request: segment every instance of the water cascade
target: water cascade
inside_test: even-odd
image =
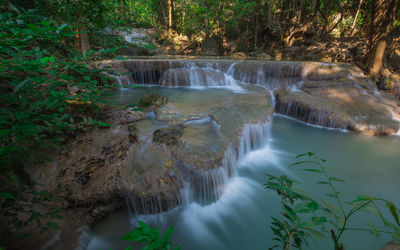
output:
[[[193,191],[183,191],[184,194],[193,193],[198,195],[195,197],[188,197],[191,199],[182,202],[185,204],[189,204],[192,202],[197,202],[201,204],[206,204],[214,201],[220,198],[223,193],[229,178],[237,175],[236,168],[238,163],[250,152],[261,148],[267,144],[268,136],[270,131],[271,117],[266,122],[262,123],[250,124],[245,125],[240,136],[239,137],[237,146],[232,143],[225,152],[220,166],[217,166],[209,170],[192,169],[192,174],[187,176],[186,182],[188,184],[185,188],[193,189]],[[181,199],[188,198],[186,195],[185,197],[181,197]]]
[[[274,198],[270,196],[266,199],[264,195],[262,174],[276,171],[290,175],[294,174],[282,165],[281,158],[287,157],[287,163],[292,163],[293,157],[309,138],[315,137],[304,150],[318,150],[327,144],[320,138],[327,137],[343,154],[349,152],[345,143],[332,139],[343,135],[338,135],[338,131],[328,131],[308,132],[311,128],[288,121],[282,122],[282,117],[277,117],[278,125],[273,128],[283,140],[271,140],[273,115],[262,118],[245,120],[229,138],[229,142],[218,155],[215,165],[199,167],[183,161],[177,156],[176,172],[169,176],[177,184],[176,189],[158,193],[139,195],[128,188],[124,189],[126,202],[131,218],[129,227],[134,227],[139,219],[156,226],[176,225],[178,238],[182,244],[188,242],[184,249],[204,249],[210,245],[212,249],[242,249],[247,246],[241,243],[241,238],[252,239],[254,232],[264,232],[267,224],[259,224],[260,219],[265,222],[269,216],[279,210],[270,203]],[[263,91],[263,98],[270,93],[270,101],[276,112],[304,122],[331,128],[346,129],[364,126],[360,121],[368,121],[366,130],[374,130],[385,131],[385,127],[380,128],[368,120],[365,107],[348,110],[342,104],[347,100],[355,100],[367,103],[368,98],[375,98],[373,93],[376,89],[371,87],[359,70],[347,65],[299,62],[272,62],[212,60],[145,60],[134,60],[114,61],[111,66],[119,73],[128,73],[126,81],[133,84],[162,85],[165,92],[193,89],[204,94],[198,98],[187,97],[187,99],[201,100],[200,104],[191,102],[187,105],[208,106],[211,99],[217,103],[223,103],[226,107],[216,113],[224,118],[211,115],[185,120],[180,125],[204,128],[205,133],[211,132],[219,139],[218,135],[223,133],[225,128],[217,121],[231,122],[230,117],[220,114],[226,112],[234,112],[236,107],[207,95],[207,90],[222,91],[218,88],[227,88],[231,99],[238,100],[236,95],[245,94],[249,85]],[[256,241],[266,237],[260,237],[250,241],[257,249],[268,245],[263,241]],[[338,98],[340,104],[330,103],[326,104],[323,95]],[[152,122],[156,123],[162,111],[158,110],[151,113]],[[365,143],[365,138],[359,137],[355,149],[360,149]],[[398,115],[389,112],[390,120],[398,123]],[[337,166],[345,165],[336,156],[328,160],[338,160]],[[146,147],[151,147],[150,142],[144,145],[140,154],[145,154]],[[289,138],[302,137],[304,133],[304,139],[287,142]],[[87,248],[96,250],[96,239]],[[164,124],[154,124],[155,129],[166,125],[168,121],[163,120]],[[249,113],[251,109],[240,109],[238,113]],[[289,155],[279,150],[280,147],[286,147]],[[384,115],[378,107],[372,111]],[[177,101],[172,107],[183,105]],[[385,117],[377,116],[380,123]],[[398,157],[393,157],[393,162],[398,162]],[[382,142],[377,139],[373,146]],[[296,127],[291,133],[289,128]],[[173,116],[173,112],[167,114]]]
[[[140,60],[130,61],[122,61],[120,67],[125,67],[124,71],[129,72],[133,83],[140,84],[158,84],[164,86],[229,86],[236,85],[234,80],[261,85],[269,89],[275,89],[285,87],[296,89],[300,88],[302,83],[307,75],[308,67],[298,62],[251,62],[244,61],[240,62],[226,61],[210,61],[194,60],[190,61],[168,60]]]
[[[139,214],[152,214],[159,213],[170,210],[178,206],[184,206],[194,202],[200,204],[209,204],[219,199],[224,192],[229,179],[237,175],[236,171],[236,167],[239,161],[245,157],[249,152],[262,148],[267,144],[271,123],[271,116],[266,121],[261,123],[247,124],[243,127],[242,131],[237,140],[237,143],[232,143],[225,152],[220,164],[209,169],[197,169],[182,162],[178,163],[179,174],[183,180],[182,189],[176,192],[176,198],[168,197],[164,194],[162,196],[142,197],[135,195],[131,192],[125,190],[125,198],[130,214],[133,217]]]

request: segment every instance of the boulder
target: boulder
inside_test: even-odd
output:
[[[387,102],[385,98],[375,95],[351,81],[344,79],[340,81],[339,80],[311,81],[306,81],[301,89],[304,91],[293,91],[282,89],[276,92],[276,112],[284,114],[309,123],[327,127],[350,130],[372,135],[384,135],[396,133],[399,128],[399,123],[393,119],[393,114],[389,111],[394,110]]]
[[[164,97],[154,93],[150,93],[145,95],[139,100],[139,106],[144,107],[157,106],[161,106],[167,103],[168,102],[168,98]]]
[[[393,73],[389,72],[391,71],[385,70],[381,79],[379,83],[378,82],[378,87],[382,90],[391,94],[397,97],[398,98],[400,98],[400,74]]]

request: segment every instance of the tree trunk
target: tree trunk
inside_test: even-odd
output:
[[[163,17],[164,28],[167,28],[167,22],[168,24],[167,19],[165,12],[164,7],[164,5],[163,7],[162,1],[158,2],[160,3],[160,5]]]
[[[355,31],[355,27],[358,16],[363,2],[363,0],[360,0],[357,11],[355,15],[353,23],[351,27],[352,33],[351,31],[351,36],[353,36]]]
[[[272,27],[273,17],[271,13],[271,6],[268,0],[265,3],[267,12],[266,15],[266,28],[270,29]]]
[[[79,33],[81,49],[81,52],[84,53],[88,51],[90,51],[90,46],[88,37],[87,33],[87,29],[86,26],[82,26],[80,27],[79,28]]]
[[[207,13],[205,19],[205,25],[206,37],[207,39],[210,35],[209,28],[209,19],[207,15]]]
[[[186,10],[186,4],[184,0],[183,2],[182,5],[183,3],[182,9],[183,7],[182,20],[182,24],[183,30],[185,26],[185,22]]]
[[[369,51],[367,57],[367,68],[368,68],[370,77],[375,81],[379,80],[382,68],[383,62],[384,57],[387,44],[387,40],[389,36],[393,26],[393,22],[395,18],[396,9],[398,0],[377,0],[372,2],[372,14],[370,30]]]
[[[258,36],[258,29],[260,16],[261,4],[261,0],[256,0],[256,10],[255,8],[256,14],[256,18],[255,29],[254,38],[255,38],[254,45],[255,50],[257,48],[258,38],[257,40]]]
[[[74,41],[74,45],[75,49],[81,53],[80,40],[79,28],[75,28],[74,31],[74,37],[75,37]]]
[[[171,35],[172,33],[172,0],[168,0],[168,30]]]

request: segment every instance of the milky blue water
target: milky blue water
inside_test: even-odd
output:
[[[173,244],[187,250],[206,249],[236,250],[243,249],[267,249],[274,244],[272,232],[269,228],[272,216],[279,217],[279,197],[264,189],[263,185],[266,181],[264,174],[286,174],[300,181],[299,188],[308,192],[318,199],[330,190],[314,183],[322,178],[318,175],[286,167],[294,162],[297,154],[312,151],[328,161],[326,165],[331,169],[332,175],[348,180],[336,187],[342,193],[345,200],[351,200],[362,193],[391,200],[400,208],[400,137],[393,136],[383,137],[374,137],[308,126],[276,115],[273,121],[268,143],[262,148],[247,154],[237,167],[237,175],[230,179],[221,198],[211,204],[203,205],[192,203],[163,214],[130,218],[126,211],[117,212],[97,223],[92,228],[94,235],[88,249],[122,249],[128,245],[119,238],[137,225],[136,220],[144,220],[153,226],[159,227],[162,231],[173,224],[175,228],[172,238]],[[366,250],[379,249],[392,239],[388,236],[376,238],[367,232],[355,232],[349,231],[344,234],[343,240],[347,249],[361,249]],[[380,221],[373,216],[363,214],[350,221],[351,226],[365,226],[368,221],[380,226]],[[333,249],[329,238],[311,242],[309,249]]]

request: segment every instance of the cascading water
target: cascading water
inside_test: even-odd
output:
[[[307,74],[307,69],[302,63],[282,62],[278,63],[274,62],[244,62],[220,61],[205,62],[196,60],[190,61],[170,61],[142,60],[128,66],[133,83],[144,84],[158,84],[164,86],[237,86],[236,81],[257,84],[268,89],[275,89],[285,87],[295,89],[299,89]]]
[[[266,198],[262,185],[264,180],[262,175],[274,170],[274,166],[281,173],[294,174],[283,166],[293,162],[294,155],[308,150],[321,151],[324,147],[328,147],[327,152],[334,150],[343,151],[342,155],[351,151],[338,131],[308,131],[310,128],[286,120],[282,123],[282,118],[277,117],[278,123],[274,130],[279,130],[280,136],[277,140],[270,140],[272,117],[268,117],[268,121],[244,125],[236,141],[228,146],[219,165],[209,169],[196,169],[182,163],[178,168],[183,180],[182,187],[177,193],[178,201],[170,200],[170,205],[162,201],[158,196],[146,201],[138,197],[126,196],[128,205],[131,212],[130,228],[136,226],[137,220],[143,220],[154,226],[176,225],[177,242],[187,242],[183,249],[243,249],[250,244],[257,249],[268,246],[271,242],[265,242],[265,235],[268,219],[275,212],[272,203],[280,203],[271,195]],[[256,84],[267,89],[271,95],[271,102],[275,107],[274,91],[284,88],[288,91],[299,91],[309,79],[329,78],[329,75],[318,75],[313,67],[298,63],[250,63],[251,67],[242,62],[218,61],[209,62],[197,61],[167,61],[155,63],[155,61],[142,61],[130,66],[132,82],[137,83],[157,84],[171,87],[184,86],[208,88],[213,87],[228,87],[248,83]],[[299,114],[298,120],[305,117],[306,122],[337,128],[343,128],[343,124],[338,124],[333,120],[324,118],[330,116],[320,113],[326,111],[305,109],[299,103],[290,103],[286,106],[280,105],[281,113]],[[280,144],[287,152],[285,165],[281,163],[283,153],[275,146]],[[360,143],[354,146],[355,152],[366,144],[365,138],[360,137]],[[332,165],[345,166],[344,162],[336,156],[329,160],[338,160]],[[325,144],[328,139],[321,140],[329,132],[329,141],[335,145],[330,148]],[[291,132],[286,123],[303,128]],[[360,176],[359,170],[355,170],[355,178]],[[307,148],[303,148],[306,140],[308,141]],[[246,243],[241,243],[241,238],[246,239]],[[88,249],[97,249],[94,244]],[[293,140],[296,136],[305,138]],[[314,180],[307,180],[307,185]],[[378,140],[372,145],[380,144]],[[368,165],[370,161],[366,161],[364,165]],[[347,78],[353,80],[350,74]],[[377,149],[370,151],[376,153]],[[268,234],[268,239],[273,237]],[[212,247],[208,248],[209,243]]]
[[[189,204],[192,202],[196,202],[202,204],[207,204],[220,198],[223,193],[230,178],[237,176],[236,167],[239,161],[244,158],[247,153],[259,149],[267,144],[271,121],[270,119],[263,123],[249,124],[245,125],[240,136],[239,137],[237,146],[231,144],[225,152],[221,165],[209,170],[195,170],[195,173],[192,178],[186,181],[190,184],[184,188],[193,188],[198,195],[198,197],[191,197],[191,201],[185,201],[184,204]],[[185,194],[194,192],[183,191]],[[182,199],[186,197],[181,197]]]
[[[244,158],[247,153],[259,149],[267,144],[268,137],[270,129],[271,117],[264,122],[245,125],[238,139],[237,145],[231,144],[225,152],[220,166],[216,166],[210,170],[196,169],[183,163],[179,167],[180,173],[183,177],[184,182],[183,189],[177,194],[178,200],[170,199],[165,200],[165,198],[158,197],[144,198],[136,196],[129,192],[125,192],[125,199],[128,205],[128,210],[133,218],[139,214],[143,215],[148,214],[161,213],[162,211],[169,210],[177,206],[186,206],[194,202],[195,203],[205,205],[216,201],[222,196],[225,190],[226,186],[230,179],[237,176],[236,167],[239,161]]]

